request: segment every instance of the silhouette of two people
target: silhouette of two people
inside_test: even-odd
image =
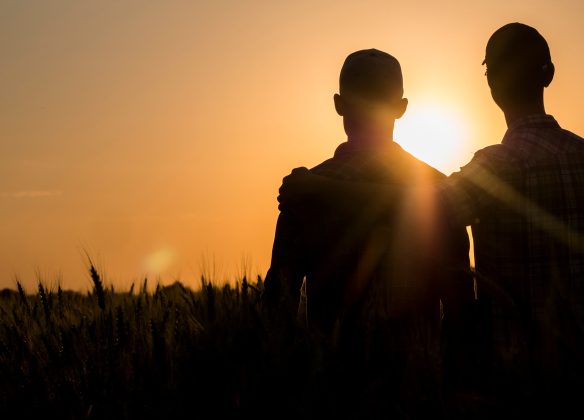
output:
[[[499,28],[487,42],[485,60],[487,81],[494,101],[504,113],[508,128],[501,142],[478,151],[470,162],[459,171],[435,183],[407,184],[372,183],[370,179],[338,180],[319,175],[316,170],[297,169],[283,181],[279,197],[282,219],[287,213],[303,215],[298,224],[326,229],[330,215],[341,215],[340,225],[348,231],[365,209],[375,208],[375,223],[362,227],[385,246],[400,239],[398,225],[386,225],[387,219],[394,220],[407,197],[423,197],[418,204],[431,203],[431,207],[412,209],[430,216],[427,224],[436,235],[427,237],[451,248],[448,256],[428,259],[427,249],[419,248],[420,267],[432,267],[432,262],[444,262],[432,288],[444,296],[444,320],[451,319],[451,347],[463,346],[470,338],[459,335],[468,332],[461,317],[473,320],[473,330],[469,333],[482,341],[479,360],[483,370],[476,378],[484,397],[495,403],[482,406],[484,416],[493,407],[499,407],[498,416],[539,414],[561,416],[578,409],[578,393],[584,385],[584,363],[581,357],[584,348],[584,139],[561,127],[544,108],[544,90],[552,82],[555,71],[548,44],[538,31],[524,24],[512,23]],[[454,237],[465,226],[471,226],[475,244],[477,293],[481,316],[456,309],[464,307],[466,282],[459,283],[450,270],[463,254]],[[355,283],[363,282],[373,289],[376,284],[386,282],[396,296],[404,296],[398,280],[382,274],[379,280],[372,276],[337,284],[346,294]],[[471,363],[455,351],[445,358],[447,375],[456,376],[455,366],[459,361],[458,375]],[[417,285],[428,288],[429,280],[417,273],[408,278],[405,296]],[[267,290],[287,277],[276,276],[281,259],[276,251]],[[405,107],[402,99],[385,118],[393,121]],[[361,133],[362,122],[352,125],[347,113],[345,119],[351,144],[352,128]],[[359,249],[368,249],[367,241],[360,237],[352,244]],[[335,310],[337,314],[347,309],[346,299]],[[305,248],[315,258],[310,268],[324,261]],[[363,256],[353,255],[350,260],[358,266]],[[305,271],[308,287],[311,281],[311,271]],[[360,115],[368,114],[366,106],[360,108]],[[463,382],[458,391],[463,391],[470,382]],[[379,134],[379,125],[373,130],[364,132]],[[382,258],[391,267],[395,260]],[[337,103],[344,104],[342,91]],[[309,289],[308,310],[310,316],[311,306]]]

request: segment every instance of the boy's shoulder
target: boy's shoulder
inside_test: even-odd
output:
[[[341,147],[347,143],[343,143],[336,150],[334,156],[309,169],[312,173],[333,178],[345,180],[408,184],[421,181],[428,182],[437,182],[447,177],[442,172],[412,155],[396,143],[391,143],[388,147],[377,150],[357,149],[351,150]]]

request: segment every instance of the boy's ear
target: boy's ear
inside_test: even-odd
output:
[[[549,63],[542,68],[543,72],[543,86],[547,88],[551,83],[554,77],[555,71],[555,67],[553,63]]]
[[[397,102],[396,107],[396,117],[394,118],[398,119],[402,117],[406,110],[409,102],[407,98],[402,98]]]
[[[338,94],[335,94],[333,99],[334,99],[335,110],[339,116],[343,116],[344,111],[343,110],[343,101],[342,97]]]

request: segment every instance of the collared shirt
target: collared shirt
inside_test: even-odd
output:
[[[500,144],[487,147],[477,152],[471,161],[441,184],[440,189],[454,224],[471,225],[475,246],[475,261],[478,285],[478,295],[492,300],[492,326],[495,346],[500,358],[512,363],[522,351],[538,353],[537,358],[559,358],[559,348],[576,349],[574,340],[582,340],[578,333],[584,330],[584,139],[562,128],[551,115],[532,115],[512,122]]]
[[[439,249],[449,249],[446,244],[433,241],[437,235],[432,214],[435,207],[431,197],[404,197],[390,220],[377,218],[373,209],[364,208],[361,214],[349,221],[341,214],[337,214],[334,202],[325,208],[306,208],[294,213],[282,212],[277,223],[271,266],[265,281],[267,295],[282,293],[281,289],[286,287],[296,303],[301,281],[306,276],[309,318],[317,320],[327,328],[339,317],[345,308],[358,306],[367,302],[368,308],[365,312],[372,314],[390,313],[398,307],[415,309],[418,302],[409,300],[417,293],[409,293],[412,288],[426,288],[417,278],[429,275],[421,271],[431,263],[424,261],[442,254]],[[433,185],[445,178],[443,174],[409,154],[396,143],[389,141],[382,145],[362,145],[350,142],[342,143],[336,150],[334,156],[311,169],[313,173],[345,181],[384,183],[400,186]],[[468,267],[468,238],[464,229],[458,227],[456,249],[459,265]],[[439,269],[433,271],[432,278],[438,283]]]

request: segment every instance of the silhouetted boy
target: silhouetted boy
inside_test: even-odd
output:
[[[264,299],[278,311],[292,314],[297,310],[301,284],[306,277],[307,312],[308,326],[330,333],[336,325],[340,327],[347,346],[345,350],[359,359],[394,361],[391,369],[405,369],[405,354],[414,349],[412,334],[418,333],[419,345],[435,345],[440,321],[440,298],[448,305],[458,299],[436,285],[456,283],[444,281],[444,277],[458,277],[458,281],[466,282],[453,290],[471,300],[472,284],[464,271],[469,269],[468,252],[468,238],[463,226],[447,234],[440,230],[447,225],[436,223],[433,198],[413,195],[402,197],[391,215],[380,211],[374,202],[362,206],[349,221],[339,209],[340,202],[331,199],[322,206],[312,206],[310,202],[290,210],[283,209],[277,223],[271,266],[266,277]],[[431,185],[445,178],[443,174],[409,154],[393,141],[394,123],[405,113],[408,102],[403,96],[403,82],[400,64],[394,57],[382,51],[371,49],[354,52],[346,58],[340,74],[339,93],[333,96],[337,113],[342,117],[347,140],[338,146],[333,157],[310,169],[312,173],[349,183],[361,182],[405,186]],[[404,372],[386,371],[380,364],[378,374],[399,382]],[[438,368],[419,364],[416,368],[420,370]]]

